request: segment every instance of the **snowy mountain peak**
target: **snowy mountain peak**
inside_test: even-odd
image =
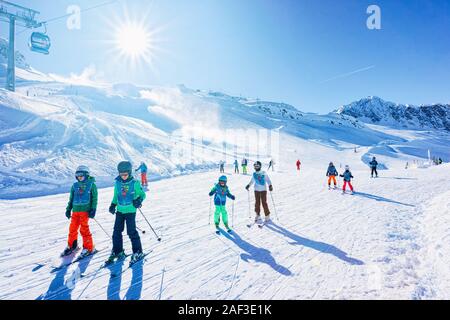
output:
[[[411,129],[442,129],[450,131],[450,105],[446,104],[437,104],[416,106],[410,105],[397,104],[387,101],[375,96],[371,96],[338,108],[335,113],[354,117],[364,122]]]
[[[7,63],[8,55],[7,55],[9,43],[6,39],[2,38],[0,38],[0,64],[5,64]],[[28,64],[24,55],[18,51],[16,51],[15,57],[16,63],[16,67],[24,69],[30,69],[30,65]]]

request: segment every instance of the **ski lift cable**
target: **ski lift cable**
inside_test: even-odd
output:
[[[80,13],[89,11],[108,5],[112,4],[121,0],[109,0],[111,1],[104,2],[97,5],[80,10]],[[51,18],[40,23],[41,27],[42,25],[46,26],[49,23],[51,23],[58,20],[66,18],[72,15],[72,13],[68,14],[67,14],[60,16],[52,18]],[[27,31],[29,29],[27,28],[23,29],[15,34],[19,35]]]

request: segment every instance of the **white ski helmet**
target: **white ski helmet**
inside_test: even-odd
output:
[[[82,165],[78,167],[76,171],[76,175],[83,173],[86,177],[87,176],[90,174],[89,168],[87,166],[83,165]]]

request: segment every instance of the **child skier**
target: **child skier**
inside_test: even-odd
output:
[[[93,240],[89,227],[89,218],[94,218],[96,213],[98,195],[95,182],[95,178],[91,177],[87,166],[79,166],[75,172],[76,181],[71,188],[69,201],[66,210],[66,217],[71,220],[68,239],[68,245],[62,254],[63,257],[71,254],[78,249],[78,231],[80,230],[83,240],[83,249],[80,255],[80,258],[93,254],[95,251]]]
[[[214,195],[214,203],[216,208],[214,216],[214,220],[216,228],[216,233],[219,234],[220,217],[222,217],[222,220],[228,232],[231,233],[231,229],[229,228],[228,221],[228,215],[226,209],[226,199],[227,197],[235,201],[235,196],[231,194],[227,185],[227,176],[221,176],[218,183],[212,189],[209,194],[210,197]]]
[[[140,239],[139,234],[136,228],[136,210],[142,207],[142,202],[146,199],[146,194],[142,189],[140,183],[132,175],[132,164],[126,160],[118,164],[119,175],[116,179],[113,199],[109,209],[110,214],[116,215],[113,234],[113,247],[111,255],[106,263],[111,265],[116,259],[123,260],[126,256],[123,247],[123,241],[122,234],[126,223],[127,229],[127,233],[132,244],[132,249],[133,253],[131,259],[132,264],[142,259],[144,256]]]
[[[265,221],[268,222],[270,221],[270,211],[267,202],[267,185],[269,185],[269,191],[271,192],[273,191],[273,187],[270,179],[266,172],[262,171],[261,172],[262,166],[261,161],[257,161],[254,165],[255,171],[250,182],[246,187],[247,192],[254,183],[255,197],[255,211],[256,215],[255,219],[255,223],[261,223],[261,214],[260,216],[261,208],[261,203],[264,209],[265,217]]]
[[[339,175],[333,163],[334,162],[330,162],[329,166],[327,170],[326,176],[328,177],[328,186],[330,190],[331,188],[331,183],[334,182],[334,189],[338,188],[337,187],[337,184],[336,177]]]
[[[239,164],[237,159],[235,159],[234,163],[235,173],[239,174]]]
[[[376,178],[378,178],[378,174],[377,169],[378,163],[375,156],[372,160],[369,164],[371,169],[371,178],[375,177],[374,176],[374,172],[376,174]]]
[[[244,175],[247,175],[247,171],[248,161],[245,157],[242,161],[242,170]]]
[[[345,172],[339,176],[344,178],[343,193],[345,195],[347,183],[348,184],[352,195],[354,192],[354,190],[350,180],[354,178],[352,174],[348,165],[346,165],[345,168]]]
[[[135,172],[140,171],[141,173],[141,185],[144,187],[148,187],[147,173],[148,169],[147,165],[143,162],[142,161],[140,165],[135,171]]]

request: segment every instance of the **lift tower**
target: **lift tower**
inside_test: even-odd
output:
[[[0,18],[9,23],[9,37],[8,60],[6,83],[6,89],[10,91],[15,91],[15,29],[17,25],[31,29],[32,28],[37,28],[43,25],[34,18],[41,13],[37,11],[14,4],[6,1],[0,0]]]

